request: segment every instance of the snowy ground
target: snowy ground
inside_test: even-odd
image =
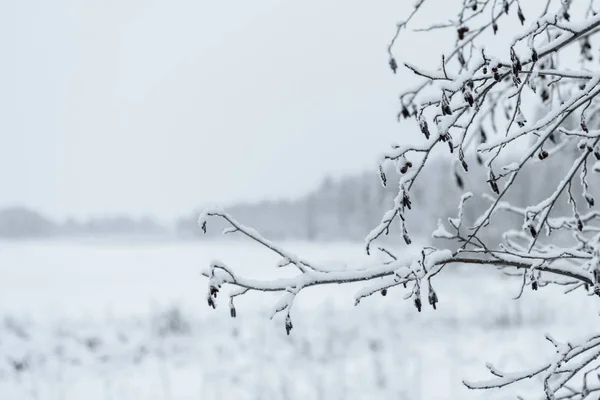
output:
[[[437,279],[438,311],[426,307],[419,315],[410,302],[402,300],[403,289],[363,300],[358,307],[353,307],[353,295],[360,285],[309,289],[298,297],[293,313],[294,331],[286,337],[282,321],[266,318],[277,296],[260,294],[238,298],[236,319],[232,319],[222,298],[216,310],[209,309],[205,299],[206,283],[199,272],[215,257],[251,277],[273,276],[276,257],[255,245],[232,242],[204,242],[165,244],[124,244],[89,242],[25,242],[0,244],[0,399],[91,399],[113,400],[178,399],[449,399],[514,398],[536,387],[536,381],[492,393],[472,392],[462,386],[461,379],[486,378],[485,361],[504,369],[534,366],[552,355],[552,348],[543,338],[547,331],[559,339],[576,338],[599,327],[597,303],[582,292],[561,296],[559,290],[545,288],[535,292],[527,291],[519,302],[511,299],[519,291],[519,282],[492,271],[478,272],[472,269],[450,270]],[[322,262],[365,262],[360,245],[287,243],[287,248],[307,259]]]

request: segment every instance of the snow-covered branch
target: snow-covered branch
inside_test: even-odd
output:
[[[229,226],[227,233],[239,233],[281,257],[276,267],[296,266],[297,276],[254,281],[239,275],[233,268],[215,260],[203,274],[209,279],[208,304],[214,308],[220,288],[226,284],[236,287],[229,304],[234,317],[233,298],[248,292],[281,292],[281,300],[273,307],[273,314],[286,311],[285,327],[288,334],[292,328],[290,312],[295,298],[303,289],[311,286],[364,282],[364,287],[355,294],[355,304],[375,293],[386,294],[390,288],[402,289],[420,312],[422,307],[421,293],[426,290],[428,303],[435,308],[439,300],[431,282],[448,266],[460,264],[494,267],[519,277],[520,297],[528,284],[533,291],[548,285],[564,285],[566,293],[583,288],[596,298],[600,293],[600,217],[590,188],[592,176],[600,170],[600,72],[593,63],[591,40],[600,30],[600,15],[595,12],[593,2],[581,0],[547,1],[534,18],[525,14],[531,4],[516,0],[464,0],[454,18],[423,27],[413,27],[416,15],[424,12],[430,1],[419,0],[408,9],[406,19],[398,24],[388,49],[390,69],[395,73],[404,68],[416,83],[400,94],[399,119],[412,126],[423,136],[414,143],[395,144],[380,157],[379,176],[384,187],[391,184],[385,168],[390,164],[398,170],[397,194],[389,209],[364,240],[368,255],[374,245],[389,258],[354,269],[341,270],[302,259],[269,241],[220,210],[206,210],[198,221],[205,231],[210,218],[222,218]],[[491,193],[482,194],[491,203],[474,217],[466,217],[475,196],[470,192],[462,196],[456,217],[439,223],[432,237],[448,241],[452,250],[427,247],[416,257],[399,257],[378,242],[392,232],[396,222],[406,245],[412,242],[407,216],[419,206],[411,191],[432,157],[440,150],[455,160],[454,179],[459,188],[465,188],[463,176],[479,168]],[[545,399],[583,399],[591,393],[600,391],[600,385],[588,382],[588,376],[598,369],[600,338],[595,336],[578,343],[560,343],[548,336],[556,351],[555,359],[536,368],[512,374],[487,366],[494,378],[484,382],[464,382],[471,389],[499,388],[533,377],[541,377]],[[440,53],[441,64],[427,67],[395,55],[404,31],[409,29],[418,32],[445,31],[455,36],[454,46]],[[515,188],[526,183],[519,180],[532,168],[551,168],[558,160],[562,169],[545,182],[537,182],[548,194],[539,199],[527,199],[521,204],[515,201]],[[509,17],[520,22],[521,30],[494,52],[486,45]],[[521,216],[523,225],[497,230],[493,241],[483,234],[506,222],[500,214]],[[531,114],[537,108],[543,108],[543,115],[537,119]],[[573,49],[578,44],[579,59],[573,59]],[[577,120],[578,127],[566,125]],[[473,157],[478,165],[468,165]]]

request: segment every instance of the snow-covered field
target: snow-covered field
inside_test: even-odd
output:
[[[559,289],[543,288],[536,292],[527,290],[520,301],[510,299],[519,292],[519,279],[509,279],[498,272],[473,269],[448,270],[435,281],[440,302],[437,312],[426,306],[421,314],[403,297],[404,289],[391,290],[385,298],[378,294],[354,307],[352,297],[361,284],[306,289],[298,296],[292,313],[294,328],[289,338],[280,319],[270,320],[266,317],[278,296],[270,294],[249,294],[236,301],[238,319],[230,318],[226,302],[220,295],[216,311],[206,305],[206,282],[199,273],[215,257],[249,276],[260,278],[287,273],[274,267],[278,257],[257,246],[238,242],[140,243],[60,242],[0,242],[0,400],[40,399],[75,400],[215,399],[446,399],[511,398],[537,387],[536,382],[525,382],[522,386],[489,393],[468,391],[460,380],[486,378],[485,361],[504,369],[533,366],[552,355],[553,348],[543,338],[547,331],[560,339],[577,338],[599,327],[596,301],[582,292],[563,296]],[[285,247],[309,260],[355,264],[367,260],[360,245],[287,243]]]

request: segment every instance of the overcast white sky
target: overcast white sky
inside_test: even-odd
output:
[[[387,65],[386,47],[397,22],[409,13],[413,0],[314,0],[292,1],[260,0],[52,0],[3,1],[0,7],[0,180],[0,207],[19,204],[34,207],[55,217],[99,215],[109,213],[152,214],[164,219],[182,215],[205,204],[301,195],[318,184],[325,174],[352,173],[375,167],[376,157],[392,141],[401,141],[409,134],[395,121],[399,90],[412,76],[391,74]],[[418,41],[404,39],[399,50],[410,54],[412,60],[439,63],[439,53],[428,50],[437,46],[425,37]],[[449,17],[447,1],[441,1],[427,13],[433,18]]]

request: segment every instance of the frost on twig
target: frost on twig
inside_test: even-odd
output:
[[[235,269],[215,261],[204,273],[208,280],[208,305],[216,308],[221,286],[230,285],[237,288],[231,298],[250,292],[279,292],[280,299],[274,306],[272,315],[285,312],[285,328],[288,335],[293,327],[290,312],[297,294],[307,287],[362,282],[363,286],[355,295],[354,304],[375,293],[387,294],[388,290],[402,290],[418,312],[423,309],[424,298],[434,310],[441,303],[433,284],[443,270],[458,264],[495,267],[510,275],[520,276],[515,282],[520,298],[525,290],[539,290],[549,285],[563,285],[566,293],[584,289],[593,299],[600,295],[600,217],[592,191],[600,173],[600,76],[592,40],[600,30],[600,19],[591,0],[545,1],[538,11],[529,8],[533,3],[516,0],[489,0],[463,1],[451,19],[428,26],[414,26],[416,16],[429,6],[429,0],[420,0],[407,7],[407,15],[398,25],[388,48],[389,66],[394,74],[409,74],[414,85],[400,93],[399,120],[412,123],[420,138],[414,142],[394,145],[379,158],[379,175],[382,185],[398,187],[397,194],[380,221],[365,238],[365,251],[370,255],[374,247],[386,255],[386,260],[353,269],[339,270],[327,265],[318,265],[288,252],[218,209],[205,210],[198,221],[203,230],[210,229],[210,218],[219,218],[228,224],[227,233],[240,234],[277,254],[280,260],[273,268],[292,267],[297,274],[290,278],[255,280],[239,276]],[[392,226],[399,227],[404,243],[413,243],[407,216],[419,208],[419,197],[410,192],[435,152],[441,152],[456,161],[449,177],[462,191],[470,181],[464,178],[478,169],[486,188],[483,211],[473,216],[471,205],[480,194],[464,193],[459,203],[457,216],[440,222],[431,236],[450,242],[448,249],[423,248],[418,256],[401,257],[381,244],[382,237],[390,234]],[[545,399],[584,399],[591,393],[600,392],[600,384],[588,378],[599,370],[600,335],[582,341],[561,343],[548,336],[556,354],[553,360],[534,369],[508,374],[488,364],[492,379],[481,382],[464,381],[470,389],[501,388],[525,379],[539,377]],[[422,66],[394,54],[406,31],[444,31],[456,38],[451,48],[439,50],[439,65]],[[527,199],[525,204],[515,203],[515,189],[528,168],[547,168],[562,159],[561,170],[543,182],[534,182],[545,189],[542,199]],[[505,44],[498,40],[494,54],[485,47],[496,34],[496,38],[511,17],[519,28]],[[399,172],[399,180],[393,183],[385,172],[390,163]],[[533,118],[531,111],[537,104],[545,109],[540,119]],[[505,229],[508,216],[518,216],[520,223]],[[565,127],[566,121],[579,120],[575,127]],[[496,232],[494,241],[484,233]],[[231,315],[235,317],[235,308],[230,300]],[[574,61],[572,48],[580,56]],[[478,162],[469,165],[470,156]]]

